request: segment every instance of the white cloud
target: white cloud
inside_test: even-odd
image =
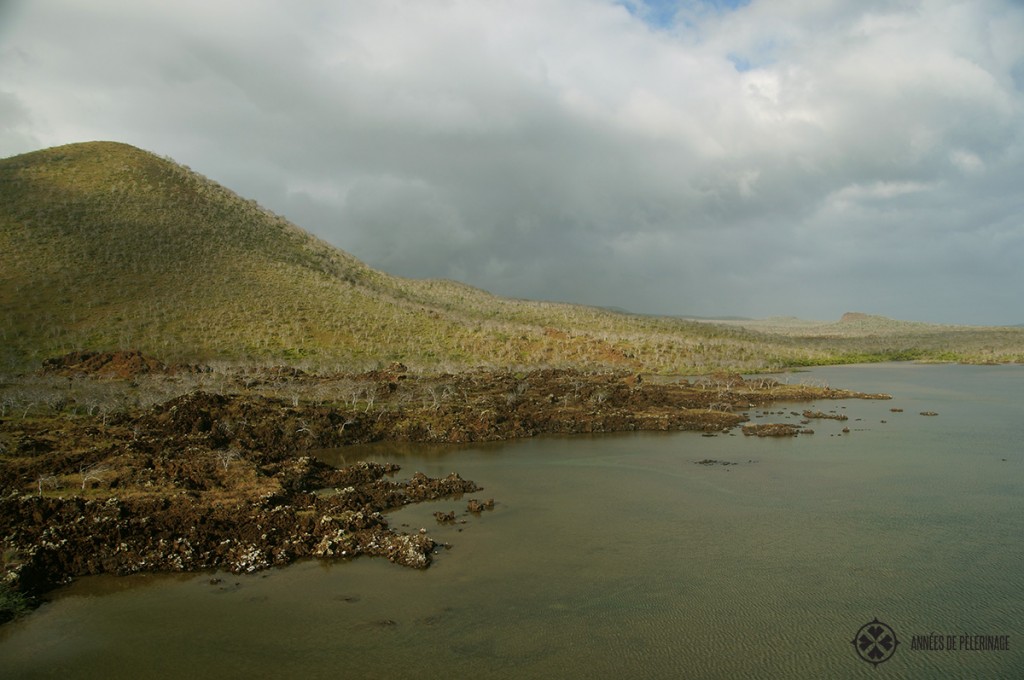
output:
[[[844,187],[830,195],[827,200],[842,204],[854,202],[874,201],[891,199],[915,193],[926,191],[934,187],[930,185],[918,182],[875,182],[868,185],[855,184]]]
[[[970,174],[975,174],[983,171],[985,167],[984,163],[978,155],[968,151],[960,150],[954,150],[949,153],[951,163],[965,173]]]
[[[945,268],[920,266],[913,273],[941,287],[953,260],[964,289],[1020,290],[1024,280],[1018,271],[987,265],[1021,253],[1021,240],[1005,237],[1021,224],[1024,171],[1024,8],[1013,2],[756,0],[731,12],[683,2],[673,25],[665,13],[647,14],[639,4],[596,0],[271,2],[54,1],[19,5],[0,41],[0,155],[84,139],[119,139],[171,156],[261,202],[377,266],[402,275],[454,276],[502,294],[575,300],[659,312],[836,316],[848,308],[947,321],[1006,321],[1010,298],[998,294],[954,309],[921,292],[928,285],[900,286],[908,272],[892,264],[893,253],[921,252],[920,238],[932,238],[927,255]],[[908,292],[881,299],[860,280],[869,271],[880,289]]]

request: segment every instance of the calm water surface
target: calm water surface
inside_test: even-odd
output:
[[[81,579],[25,620],[0,629],[0,677],[210,677],[403,678],[440,676],[501,678],[686,677],[730,678],[809,677],[893,678],[1024,677],[1024,459],[1024,368],[896,365],[828,368],[790,377],[894,395],[893,401],[818,402],[809,408],[842,411],[849,421],[814,421],[815,435],[782,440],[672,433],[555,438],[462,447],[379,447],[338,452],[337,457],[397,460],[407,476],[418,469],[435,476],[455,470],[486,488],[477,498],[496,498],[496,508],[455,527],[437,527],[432,512],[465,509],[465,501],[443,501],[402,509],[392,515],[393,524],[429,528],[435,539],[452,543],[427,571],[414,571],[369,558],[330,564],[311,561],[253,576],[203,575]],[[858,658],[850,642],[859,628],[876,617],[892,627],[902,642],[891,659],[876,668]],[[1010,635],[1010,651],[912,650],[913,635]],[[754,422],[780,421],[806,405],[783,405]],[[696,465],[706,457],[737,465]]]

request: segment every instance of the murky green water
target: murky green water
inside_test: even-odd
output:
[[[393,523],[428,527],[436,539],[453,543],[425,573],[404,569],[375,558],[332,564],[310,562],[246,578],[222,574],[223,583],[210,584],[211,575],[85,579],[53,595],[54,600],[23,621],[0,629],[0,677],[284,677],[331,678],[480,677],[491,678],[696,677],[739,678],[786,677],[1022,677],[1024,666],[1024,451],[1024,367],[888,366],[824,368],[805,375],[837,386],[894,393],[894,401],[819,402],[811,408],[846,412],[848,422],[814,421],[815,435],[783,440],[681,433],[535,439],[510,444],[443,448],[369,449],[365,455],[402,462],[404,471],[442,475],[454,470],[486,487],[476,498],[495,497],[497,508],[454,527],[436,526],[434,510],[465,510],[465,501],[445,501],[403,509],[393,515]],[[850,641],[859,628],[876,617],[892,626],[902,643],[890,660],[876,668],[858,658]],[[912,650],[912,635],[1010,635],[1010,651]],[[727,466],[694,464],[705,457],[739,463]]]

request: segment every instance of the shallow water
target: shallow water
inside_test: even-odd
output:
[[[465,510],[465,499],[418,505],[392,513],[393,524],[428,528],[435,539],[452,543],[427,571],[414,571],[371,558],[335,563],[308,562],[252,576],[212,575],[80,579],[26,619],[0,629],[0,677],[433,677],[819,677],[1017,677],[1024,664],[1024,461],[1020,443],[1024,409],[1024,368],[892,365],[825,368],[789,378],[823,380],[834,386],[893,393],[893,401],[847,401],[775,406],[755,423],[785,420],[792,409],[839,410],[849,421],[814,420],[815,435],[780,440],[684,433],[651,433],[533,440],[462,447],[376,447],[338,452],[337,457],[397,460],[403,475],[459,473],[486,488],[472,497],[497,499],[496,508],[450,528],[435,525],[434,510]],[[850,641],[861,626],[877,618],[893,627],[902,644],[878,669],[858,658]],[[1010,635],[1010,651],[912,650],[913,635]],[[737,465],[697,465],[708,457]]]

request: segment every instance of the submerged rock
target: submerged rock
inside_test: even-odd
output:
[[[453,524],[455,521],[455,512],[451,511],[446,513],[438,511],[433,513],[436,520],[439,524]]]
[[[472,513],[478,514],[484,510],[493,510],[495,504],[494,499],[488,499],[482,502],[476,499],[470,499],[467,505],[467,510]]]
[[[742,430],[743,434],[748,436],[769,437],[795,436],[805,431],[799,425],[788,423],[767,423],[759,424],[747,423],[742,426]]]

